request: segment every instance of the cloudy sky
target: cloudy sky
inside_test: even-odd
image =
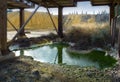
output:
[[[66,14],[77,12],[80,13],[84,12],[82,13],[86,13],[86,12],[90,14],[94,14],[95,12],[95,14],[102,11],[107,11],[109,14],[109,6],[92,6],[90,2],[78,2],[77,5],[77,7],[67,7],[63,9],[63,13]],[[52,14],[57,14],[58,10],[56,8],[53,8],[49,9]],[[47,12],[45,8],[44,7],[40,7],[38,11],[41,12]],[[33,11],[35,9],[28,9],[29,11]]]

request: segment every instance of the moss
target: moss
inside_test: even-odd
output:
[[[111,67],[115,65],[114,64],[118,61],[116,59],[109,55],[105,56],[105,52],[103,51],[94,50],[89,53],[85,54],[83,54],[75,52],[68,52],[71,57],[80,58],[82,57],[87,58],[93,61],[93,62],[97,62],[99,65],[101,70],[102,69],[107,67]]]

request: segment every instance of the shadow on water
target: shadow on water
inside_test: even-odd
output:
[[[74,65],[78,65],[82,67],[92,66],[98,68],[102,69],[108,67],[114,66],[114,64],[118,61],[116,60],[112,57],[108,55],[106,56],[104,51],[100,51],[94,50],[89,53],[84,54],[76,53],[78,52],[73,52],[66,50],[69,45],[64,43],[55,43],[53,44],[47,45],[39,47],[35,47],[30,49],[21,49],[13,52],[17,53],[15,54],[19,56],[20,55],[32,56],[34,59],[35,60],[43,62],[47,62],[57,64],[61,64]]]

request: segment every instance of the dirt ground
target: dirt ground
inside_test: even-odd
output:
[[[37,62],[39,61],[34,61],[32,57],[22,56],[12,60],[6,61],[0,63],[0,82],[120,82],[120,69],[119,71],[120,66],[119,64],[117,65],[113,68],[109,68],[101,70],[91,67],[81,67],[77,66],[63,65],[55,65],[47,63]]]

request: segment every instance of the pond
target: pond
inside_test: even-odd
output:
[[[11,50],[15,50],[14,51],[17,56],[21,55],[30,56],[34,58],[34,60],[40,61],[43,62],[47,62],[55,64],[62,64],[73,65],[77,65],[83,67],[91,66],[102,69],[104,68],[113,66],[117,61],[112,57],[108,55],[104,55],[107,54],[103,51],[94,50],[89,53],[83,54],[73,52],[69,52],[67,49],[67,47],[70,45],[63,43],[53,43],[55,44],[51,44],[37,47],[33,46],[35,47],[32,46],[31,48],[23,48],[19,49],[11,47]]]

